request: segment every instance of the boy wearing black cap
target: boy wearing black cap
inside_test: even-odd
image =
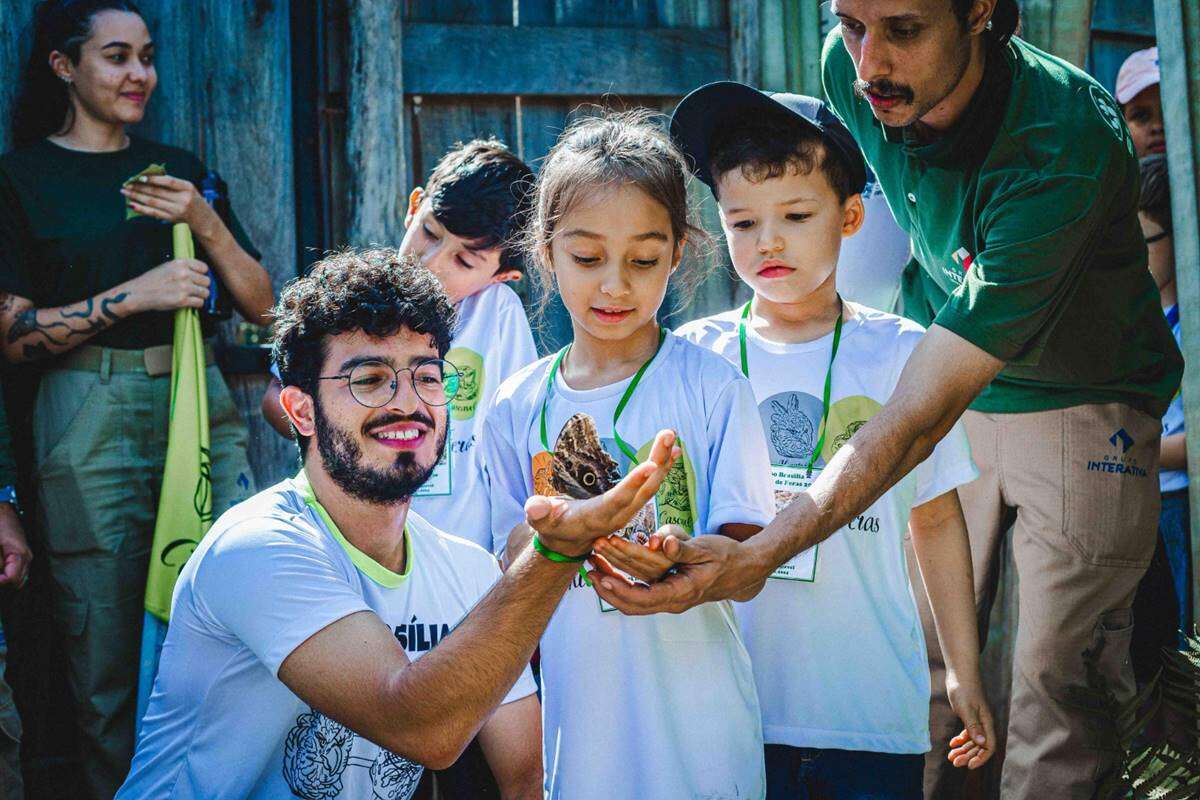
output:
[[[954,764],[976,768],[987,761],[995,747],[991,716],[981,687],[969,548],[955,488],[977,477],[962,430],[956,427],[924,462],[842,530],[778,568],[757,598],[736,608],[753,664],[763,714],[769,797],[796,797],[824,789],[840,797],[921,798],[923,755],[930,748],[928,721],[930,685],[921,625],[906,571],[903,540],[909,530],[923,573],[932,577],[929,593],[947,663],[946,688],[966,728],[951,744]],[[862,226],[866,165],[851,135],[818,99],[796,95],[766,94],[741,84],[721,81],[698,89],[682,101],[672,117],[672,134],[716,196],[733,266],[755,295],[746,305],[686,325],[678,333],[727,357],[751,379],[769,443],[777,508],[782,508],[816,479],[824,465],[887,400],[924,329],[898,317],[841,300],[835,286],[840,243]]]

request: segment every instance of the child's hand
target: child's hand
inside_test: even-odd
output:
[[[675,564],[662,551],[663,542],[667,534],[683,539],[689,538],[687,533],[677,525],[667,525],[652,535],[646,545],[640,545],[616,535],[599,539],[594,544],[594,552],[605,562],[605,566],[618,569],[648,583],[660,581]],[[599,566],[602,572],[613,574],[609,570]]]
[[[996,740],[993,718],[980,682],[977,678],[971,681],[961,683],[951,674],[947,675],[947,687],[949,699],[953,708],[966,727],[949,741],[948,760],[956,767],[966,767],[973,770],[983,766],[995,754]]]

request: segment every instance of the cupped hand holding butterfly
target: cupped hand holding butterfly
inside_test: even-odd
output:
[[[664,577],[676,563],[663,553],[663,544],[668,535],[682,540],[690,538],[690,534],[678,525],[671,524],[662,527],[643,545],[617,535],[602,538],[594,541],[594,553],[591,562],[598,570],[628,584],[632,585],[622,572],[648,583],[654,583]]]
[[[578,499],[563,496],[551,497],[536,495],[528,499],[525,504],[527,522],[547,547],[565,555],[576,556],[591,553],[597,541],[611,532],[623,529],[653,497],[681,453],[674,431],[664,430],[657,433],[648,458],[629,471],[618,483],[597,496]]]

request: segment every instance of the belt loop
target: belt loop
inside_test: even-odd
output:
[[[102,384],[109,384],[112,370],[112,350],[106,347],[102,349],[101,353],[100,372],[100,380]]]

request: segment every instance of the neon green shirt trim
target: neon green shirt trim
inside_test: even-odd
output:
[[[410,531],[406,523],[404,531],[405,543],[405,565],[403,573],[396,573],[383,566],[349,542],[317,499],[303,468],[294,479],[307,505],[314,509],[324,522],[333,538],[344,550],[357,569],[376,583],[386,588],[397,588],[411,575],[413,567],[413,552]]]

